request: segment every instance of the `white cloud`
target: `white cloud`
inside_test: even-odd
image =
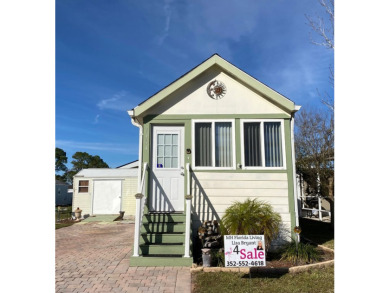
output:
[[[101,115],[97,114],[94,121],[94,124],[97,124],[100,117],[100,116]]]
[[[105,151],[125,154],[138,155],[138,144],[119,144],[111,143],[91,142],[87,142],[67,140],[56,140],[56,147],[78,151]]]
[[[127,92],[125,91],[121,91],[117,93],[116,93],[110,97],[105,99],[100,100],[97,105],[97,107],[101,110],[109,109],[114,110],[118,110],[122,111],[127,110],[133,108],[132,101],[131,103],[131,98]]]
[[[158,42],[159,45],[161,46],[164,42],[167,37],[168,37],[170,28],[171,19],[172,11],[171,6],[170,4],[174,1],[172,0],[165,0],[164,3],[164,9],[165,21],[165,25],[163,33],[161,37],[159,37]]]

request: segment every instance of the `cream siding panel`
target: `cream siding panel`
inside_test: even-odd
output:
[[[91,206],[93,190],[93,183],[91,179],[87,178],[82,178],[78,179],[74,178],[73,186],[74,186],[73,190],[73,194],[72,211],[76,210],[78,206],[82,211],[82,216],[87,215],[91,215]],[[86,193],[80,193],[78,192],[79,180],[89,180],[89,185],[88,192]]]
[[[249,199],[253,199],[257,198],[259,200],[267,202],[268,204],[275,205],[287,205],[288,207],[288,199],[283,197],[241,197],[239,194],[235,197],[217,197],[209,196],[209,200],[212,201],[213,206],[216,211],[217,209],[217,212],[224,212],[226,208],[233,204],[234,202],[239,201],[243,201],[249,198]],[[208,200],[203,197],[205,196],[198,196],[197,195],[198,199],[193,201],[194,206],[202,206],[203,202]],[[202,208],[197,209],[201,212]],[[218,207],[222,206],[225,208],[220,208]],[[195,194],[194,197],[196,196]]]
[[[123,183],[122,200],[122,210],[125,211],[125,217],[128,216],[134,216],[135,214],[135,195],[137,192],[137,178],[135,177],[133,178],[126,178]]]
[[[276,187],[274,186],[276,186],[281,189],[287,189],[288,185],[287,181],[247,181],[241,180],[233,181],[211,180],[209,181],[205,180],[203,181],[202,182],[202,187],[206,189],[230,188],[241,189],[266,189],[270,188],[271,189]],[[195,183],[193,183],[193,188],[195,187]]]
[[[82,216],[92,214],[92,204],[94,180],[103,180],[101,179],[113,180],[113,178],[86,178],[88,177],[76,178],[75,176],[74,180],[73,199],[72,208],[73,212],[78,206],[82,211]],[[122,198],[121,207],[122,211],[125,211],[125,216],[135,216],[135,195],[137,192],[137,177],[128,177],[126,178],[114,178],[117,179],[122,180]],[[79,193],[78,188],[79,180],[89,180],[89,189],[87,193]]]
[[[248,198],[252,199],[256,198],[259,200],[264,201],[272,205],[275,211],[281,215],[284,226],[290,229],[291,219],[288,197],[288,182],[286,173],[230,173],[196,172],[192,174],[192,193],[193,197],[192,201],[193,223],[194,233],[198,233],[195,230],[199,227],[200,223],[207,220],[221,220],[227,208],[237,201],[244,201]]]
[[[219,189],[202,189],[208,196],[223,197],[238,197],[236,196],[245,197],[288,197],[288,189],[270,189],[272,188],[265,189],[255,188],[251,189],[231,188],[223,188]],[[195,187],[194,189],[194,194],[199,193]]]
[[[290,214],[282,213],[280,215],[282,219],[283,225],[287,224],[285,223],[290,223],[291,219],[290,218]],[[225,214],[226,213],[221,213],[220,216],[221,220],[222,218]]]
[[[241,180],[246,181],[287,181],[287,173],[224,173],[204,172],[195,172],[196,179],[201,180],[212,180],[233,181],[231,180],[237,181]]]
[[[272,103],[259,93],[248,88],[230,76],[219,70],[211,69],[195,79],[190,83],[179,89],[161,103],[158,104],[147,111],[144,115],[151,114],[162,114],[173,115],[178,114],[182,115],[191,114],[256,114],[260,113],[265,114],[289,114]],[[224,83],[227,89],[225,96],[217,100],[210,98],[207,93],[207,87],[209,83],[216,79]]]

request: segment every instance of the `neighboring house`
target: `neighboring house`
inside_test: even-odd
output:
[[[321,221],[325,220],[330,222],[331,210],[330,197],[319,197],[314,189],[310,187],[306,181],[303,178],[302,174],[296,174],[297,194],[299,210],[299,217],[317,218]],[[333,183],[333,178],[329,180]],[[319,214],[319,210],[324,211]]]
[[[243,201],[248,198],[255,198],[270,203],[281,216],[287,234],[280,236],[286,239],[294,236],[292,230],[298,223],[298,213],[296,205],[295,175],[293,145],[293,115],[300,108],[291,101],[215,54],[187,73],[128,112],[134,125],[139,127],[139,165],[136,224],[135,229],[134,254],[130,262],[131,266],[191,265],[192,261],[191,254],[191,241],[197,237],[197,230],[203,221],[210,220],[220,221],[228,207],[235,201]]]
[[[87,217],[92,215],[111,214],[119,214],[120,210],[125,212],[124,217],[135,215],[135,198],[134,196],[137,192],[137,167],[132,169],[126,168],[113,169],[107,168],[97,168],[83,169],[76,174],[73,179],[73,201],[72,208],[73,212],[78,206],[82,211],[82,217]]]
[[[67,206],[72,204],[72,193],[69,193],[68,190],[68,185],[65,183],[59,180],[56,180],[55,185],[55,205],[58,206]]]
[[[121,168],[119,169],[131,169],[138,168],[139,164],[139,161],[137,160],[132,162],[116,167],[117,169]]]

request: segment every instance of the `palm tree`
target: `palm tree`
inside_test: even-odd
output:
[[[222,219],[222,224],[223,234],[228,235],[264,235],[267,250],[269,249],[271,241],[277,238],[280,228],[282,222],[281,217],[278,213],[274,212],[272,206],[265,202],[254,199],[248,199],[243,202],[235,202],[227,209],[225,214]]]

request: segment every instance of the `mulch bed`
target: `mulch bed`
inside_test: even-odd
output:
[[[288,268],[296,266],[300,266],[305,265],[310,263],[298,262],[297,264],[293,262],[285,260],[280,260],[280,256],[269,253],[266,260],[266,267],[269,268]],[[311,263],[312,264],[326,261],[333,260],[334,258],[334,253],[330,251],[321,249],[322,248],[318,248],[319,254],[320,257],[318,261],[314,262]]]
[[[315,264],[335,259],[334,258],[334,252],[317,247],[319,254],[319,259],[320,260],[309,263],[303,262],[302,261],[297,263],[286,260],[282,260],[279,258],[281,258],[280,254],[272,253],[268,252],[266,259],[266,267],[264,268],[283,268],[287,269],[292,267],[301,266],[309,264]],[[213,261],[211,267],[217,267],[218,265]],[[202,266],[201,260],[199,264],[198,262],[198,266]]]

